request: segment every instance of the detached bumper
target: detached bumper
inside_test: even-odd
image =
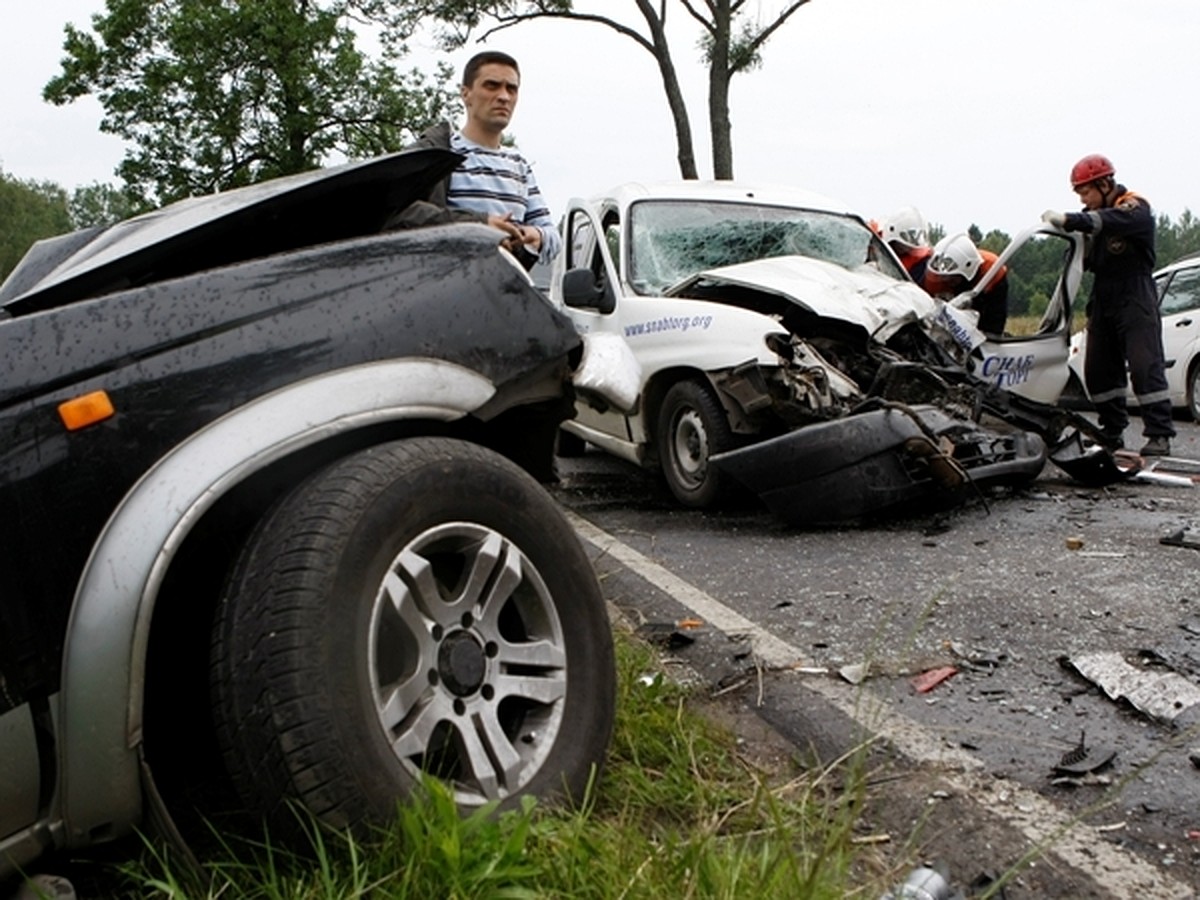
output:
[[[1026,432],[1000,433],[948,416],[932,406],[879,408],[828,422],[805,426],[782,436],[712,457],[714,464],[760,496],[773,513],[793,525],[812,525],[847,522],[872,517],[956,505],[987,486],[1021,484],[1035,479],[1048,459],[1045,443],[1039,436]]]

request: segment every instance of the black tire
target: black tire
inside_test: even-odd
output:
[[[670,388],[665,395],[657,422],[656,437],[661,469],[671,492],[684,506],[702,508],[713,506],[726,496],[729,488],[728,479],[709,461],[713,455],[734,448],[735,440],[721,405],[708,386],[695,381],[681,381]]]
[[[1188,411],[1193,421],[1200,423],[1200,357],[1193,360],[1191,370],[1188,377],[1186,396]]]
[[[576,458],[584,455],[586,448],[586,441],[582,438],[561,428],[557,433],[556,454],[561,458]]]
[[[245,801],[280,830],[294,832],[297,821],[286,805],[293,800],[332,827],[388,822],[424,770],[450,784],[461,807],[475,807],[493,799],[506,809],[521,795],[579,798],[605,755],[613,726],[615,681],[611,631],[594,573],[572,529],[546,492],[524,472],[498,454],[458,440],[421,438],[381,445],[348,457],[301,485],[268,516],[246,547],[233,574],[214,628],[212,683],[217,730],[230,776]]]

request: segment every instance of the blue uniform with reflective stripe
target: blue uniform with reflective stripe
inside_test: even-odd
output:
[[[1155,221],[1149,202],[1117,184],[1117,197],[1112,206],[1066,215],[1065,229],[1089,234],[1086,267],[1095,277],[1088,305],[1087,348],[1085,375],[1088,391],[1096,407],[1101,427],[1110,434],[1123,433],[1128,423],[1125,401],[1127,380],[1126,367],[1141,409],[1145,436],[1175,436],[1164,366],[1161,322],[1157,292],[1152,275],[1155,264]]]

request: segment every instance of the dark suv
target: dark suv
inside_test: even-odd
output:
[[[196,802],[196,780],[212,776],[252,812],[293,823],[292,802],[335,827],[386,820],[424,771],[449,783],[464,806],[581,791],[607,748],[613,717],[613,658],[606,613],[591,567],[567,521],[535,479],[550,476],[557,426],[573,407],[572,371],[582,340],[482,224],[386,232],[381,225],[457,164],[452,153],[419,150],[182,202],[106,229],[77,232],[36,245],[0,289],[0,744],[0,876],[9,875],[48,850],[106,842]]]

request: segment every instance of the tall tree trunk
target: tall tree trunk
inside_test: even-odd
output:
[[[708,101],[714,178],[720,180],[733,180],[733,171],[731,124],[729,113],[729,96],[730,74],[729,52],[731,39],[732,16],[730,0],[717,0],[713,5],[712,42],[709,64],[709,88]]]
[[[654,56],[659,69],[675,129],[677,145],[677,158],[682,178],[694,180],[698,178],[691,127],[686,106],[670,53],[662,19],[655,11],[649,0],[636,0],[638,8],[647,23],[651,34]]]

